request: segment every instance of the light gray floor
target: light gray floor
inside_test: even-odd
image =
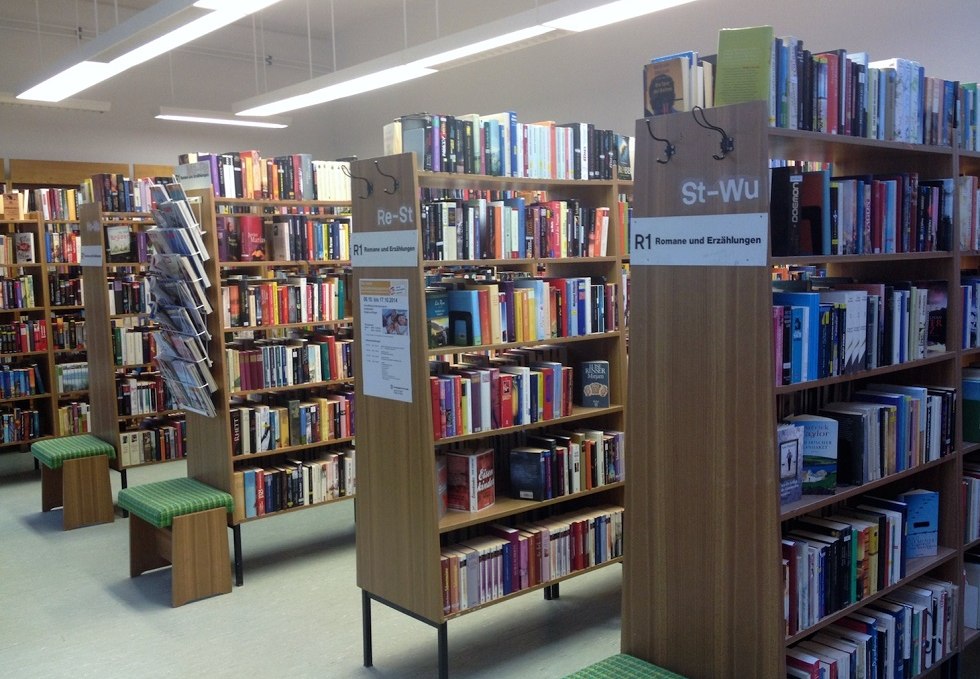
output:
[[[40,512],[40,477],[27,453],[0,453],[0,676],[6,679],[71,677],[77,679],[219,677],[258,679],[434,677],[437,672],[435,629],[375,603],[374,607],[374,668],[362,667],[361,600],[355,581],[353,502],[327,506],[243,525],[245,584],[229,594],[170,608],[170,571],[163,569],[132,579],[128,576],[128,520],[63,532],[61,511]],[[620,638],[621,566],[615,565],[562,584],[560,600],[547,602],[538,591],[449,623],[449,668],[453,678],[560,677],[619,651]],[[183,462],[131,470],[129,485],[185,475]],[[115,495],[120,475],[110,471]]]

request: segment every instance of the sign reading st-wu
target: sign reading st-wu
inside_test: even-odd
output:
[[[716,180],[693,179],[687,179],[680,184],[680,191],[683,204],[687,206],[706,205],[710,203],[733,204],[745,201],[758,200],[760,189],[760,178],[740,176],[720,178]]]

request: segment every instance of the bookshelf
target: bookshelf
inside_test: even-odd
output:
[[[527,526],[527,522],[548,521],[567,514],[622,506],[624,483],[618,480],[541,501],[510,498],[507,452],[527,434],[583,427],[609,432],[623,429],[626,363],[620,298],[616,295],[614,328],[594,333],[520,342],[485,342],[478,345],[429,348],[425,288],[428,274],[469,269],[514,270],[547,277],[600,276],[610,283],[620,281],[622,244],[618,219],[611,208],[608,256],[438,260],[422,258],[427,242],[420,198],[442,190],[493,190],[545,192],[551,200],[580,199],[582,206],[614,208],[619,195],[629,190],[631,182],[534,179],[420,172],[414,153],[407,153],[352,163],[354,236],[352,289],[359,346],[355,361],[358,445],[357,581],[362,590],[365,666],[373,664],[371,602],[380,602],[437,629],[439,674],[448,677],[448,621],[527,592],[541,590],[548,599],[558,596],[558,581],[621,561],[617,555],[584,567],[502,590],[500,596],[457,602],[444,599],[446,555],[462,542],[486,536],[490,525]],[[567,364],[577,370],[581,361],[600,358],[609,361],[610,407],[574,407],[558,417],[462,434],[435,431],[429,362],[445,359],[456,363],[465,352],[500,355],[517,347],[543,346],[567,352]],[[460,447],[494,447],[496,503],[477,512],[452,511],[440,516],[437,486],[437,454]],[[387,342],[371,323],[381,324],[375,290],[393,289],[410,322],[406,341]],[[379,355],[385,372],[376,369]]]
[[[204,263],[207,276],[213,283],[205,292],[214,312],[206,317],[210,340],[211,371],[218,388],[212,396],[218,416],[211,418],[187,412],[189,476],[234,495],[236,511],[228,520],[234,534],[237,585],[243,583],[241,524],[252,521],[353,499],[353,493],[342,494],[339,478],[321,494],[303,493],[303,503],[297,500],[281,475],[291,468],[299,468],[302,478],[303,468],[326,461],[349,483],[345,490],[353,490],[353,431],[339,432],[332,423],[317,440],[278,440],[274,446],[243,452],[241,439],[251,430],[241,411],[263,405],[286,407],[290,404],[332,398],[338,393],[351,391],[352,377],[342,375],[314,380],[293,379],[291,384],[278,384],[268,370],[259,377],[261,384],[247,384],[243,364],[236,366],[230,360],[237,343],[247,343],[241,349],[254,352],[263,344],[275,344],[275,339],[298,338],[296,344],[312,344],[307,339],[341,335],[351,324],[349,304],[338,306],[336,298],[310,297],[307,313],[321,315],[292,320],[285,316],[287,305],[284,300],[276,318],[270,318],[270,300],[259,323],[255,306],[248,326],[232,319],[248,317],[243,296],[231,301],[229,288],[243,286],[255,288],[254,299],[260,301],[263,287],[289,283],[306,276],[311,288],[314,274],[328,270],[345,279],[349,261],[347,256],[297,257],[288,259],[235,261],[227,248],[238,236],[229,236],[247,217],[270,229],[272,222],[292,217],[308,224],[329,222],[350,203],[319,201],[276,201],[216,198],[210,189],[187,191],[188,199],[199,206],[199,220],[211,258]],[[245,501],[256,502],[246,491],[250,471],[258,468],[266,469],[265,476],[281,485],[275,492],[282,503],[254,515],[244,510]],[[294,422],[280,423],[280,432],[288,423],[292,432],[298,431]],[[301,212],[311,216],[304,221]]]
[[[736,267],[730,250],[707,266],[704,257],[684,265],[655,247],[646,258],[631,250],[632,304],[647,313],[632,315],[627,441],[630,449],[623,612],[622,650],[688,676],[785,676],[785,649],[923,574],[962,586],[961,470],[964,447],[956,424],[950,454],[855,487],[839,487],[835,495],[804,495],[801,500],[781,506],[775,424],[786,416],[846,396],[872,382],[959,388],[963,353],[956,342],[962,329],[958,271],[968,257],[956,247],[923,253],[770,256],[769,159],[833,163],[833,176],[917,172],[923,180],[955,177],[968,167],[952,148],[870,140],[768,127],[765,101],[706,110],[706,119],[735,138],[735,150],[719,161],[719,133],[699,126],[689,112],[663,116],[637,122],[638,157],[634,195],[634,229],[640,217],[670,218],[693,229],[710,229],[709,220],[723,214],[725,229],[761,214],[762,256]],[[830,276],[869,281],[944,281],[948,292],[946,348],[913,360],[859,372],[775,387],[771,266],[823,264]],[[867,495],[892,496],[916,487],[939,491],[938,555],[909,560],[904,578],[789,635],[784,610],[780,538],[791,519],[834,509]],[[685,201],[683,186],[692,179],[710,187],[734,177],[758,183],[759,190],[738,201]],[[963,644],[960,610],[953,614],[958,645],[935,664],[947,670]],[[650,134],[677,143],[678,153],[666,164],[655,163],[663,148]]]

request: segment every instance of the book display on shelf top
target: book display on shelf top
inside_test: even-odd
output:
[[[378,327],[371,338],[366,329],[359,337],[363,350],[356,352],[359,484],[358,529],[358,582],[366,598],[388,603],[444,631],[448,619],[538,588],[557,596],[557,581],[620,560],[624,452],[621,438],[625,361],[619,284],[623,234],[618,211],[611,210],[606,256],[589,257],[565,243],[551,256],[541,246],[545,229],[517,237],[518,224],[536,210],[561,209],[571,216],[614,204],[632,183],[615,180],[558,180],[421,172],[414,154],[406,153],[352,164],[352,175],[368,177],[374,189],[357,195],[359,183],[354,181],[352,253],[355,312],[362,326],[368,315]],[[600,546],[591,557],[572,553],[547,574],[535,563],[530,577],[506,573],[499,582],[481,581],[471,563],[482,553],[509,566],[522,563],[507,557],[547,534],[558,554],[563,534],[591,529]],[[519,212],[487,233],[487,243],[527,242],[519,256],[467,244],[483,242],[478,225],[497,200],[501,216],[509,196],[531,194]],[[536,468],[511,466],[511,450],[536,450]],[[590,400],[582,403],[575,375],[590,360],[596,373],[582,388]],[[449,238],[466,245],[446,260],[446,226],[458,227]],[[383,350],[385,337],[396,350]],[[472,270],[472,278],[454,274]],[[398,390],[412,398],[394,397]]]
[[[787,248],[777,185],[768,182],[770,160],[821,162],[832,178],[918,176],[920,184],[957,175],[957,155],[952,148],[861,139],[768,127],[765,101],[705,110],[705,119],[735,140],[734,152],[718,154],[719,133],[699,126],[689,113],[639,120],[634,225],[648,217],[696,219],[703,214],[721,224],[728,213],[756,212],[766,216],[766,261],[756,266],[679,266],[674,263],[639,261],[633,247],[631,295],[649,313],[631,320],[631,374],[628,404],[644,404],[628,418],[631,481],[642,484],[629,492],[623,638],[623,650],[690,676],[779,676],[793,655],[813,649],[867,610],[883,611],[923,582],[943,582],[943,601],[957,601],[962,546],[960,512],[962,449],[955,424],[962,355],[950,338],[962,336],[963,307],[956,283],[967,260],[958,248],[952,221],[947,237],[902,240],[899,228],[889,247],[847,254],[815,242],[806,249]],[[904,494],[920,488],[931,501],[938,496],[936,519],[926,518],[916,545],[928,545],[915,556],[903,539],[889,541],[877,578],[855,580],[857,571],[825,570],[819,585],[831,598],[804,608],[791,550],[808,549],[843,555],[827,531],[843,529],[864,540],[873,523],[891,511],[889,529],[902,536],[909,529]],[[780,505],[779,482],[783,469],[776,427],[789,420],[837,433],[839,447],[827,455],[815,439],[803,438],[804,494]],[[759,195],[748,201],[685,201],[683,187],[689,180],[709,186],[735,176],[761,179]],[[943,646],[915,667],[941,663],[962,647],[955,614],[931,641]],[[665,164],[656,162],[663,145],[647,135],[647,123],[656,137],[686,144]],[[882,304],[892,292],[917,310],[898,313]],[[713,591],[711,611],[695,611],[685,602]],[[802,322],[798,333],[783,332],[782,315]],[[811,274],[810,280],[771,280],[797,270]],[[678,520],[703,517],[691,530],[676,531]],[[944,234],[941,220],[921,233]],[[824,306],[836,329],[824,328]],[[751,610],[752,627],[740,623]],[[848,568],[867,567],[862,559]]]

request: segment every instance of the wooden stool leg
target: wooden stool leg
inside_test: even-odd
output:
[[[108,458],[105,454],[88,457],[66,460],[63,465],[64,530],[69,530],[85,525],[114,522],[114,515],[108,469]]]
[[[57,507],[62,506],[63,500],[63,477],[62,468],[52,469],[45,465],[41,465],[42,481],[42,512],[47,512]]]
[[[129,524],[130,540],[130,577],[135,577],[147,571],[170,565],[169,556],[171,549],[170,531],[153,526],[130,512]]]
[[[173,540],[172,559],[173,566],[172,579],[172,605],[176,607],[197,599],[231,592],[231,578],[227,531],[227,511],[220,508],[174,517],[172,529]]]

